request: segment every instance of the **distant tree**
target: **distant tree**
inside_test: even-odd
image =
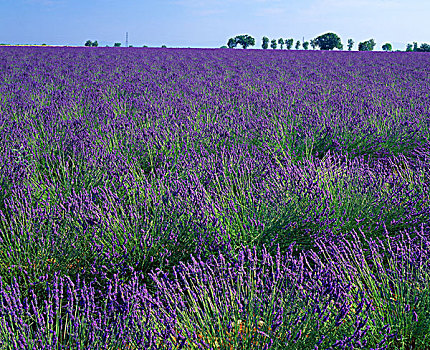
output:
[[[413,48],[412,44],[408,43],[406,47],[406,52],[412,52],[413,51],[412,48]]]
[[[98,41],[94,41],[91,46],[94,47],[98,47]]]
[[[392,51],[392,45],[389,43],[385,43],[387,44],[382,45],[382,49],[387,52],[388,51]]]
[[[237,46],[237,43],[235,39],[233,38],[231,38],[229,39],[227,44],[228,48],[233,48]]]
[[[430,45],[426,43],[422,43],[420,47],[420,51],[423,52],[430,52]]]
[[[373,51],[374,48],[376,44],[374,40],[375,39],[372,39],[362,42],[359,43],[358,48],[359,51]]]
[[[286,39],[285,42],[287,49],[290,50],[292,48],[294,41],[291,37],[290,39]]]
[[[413,51],[416,52],[418,51],[418,46],[417,42],[413,42]]]
[[[299,50],[300,46],[300,44],[301,44],[299,40],[296,42],[295,49],[298,50]]]
[[[422,43],[419,49],[420,52],[430,52],[430,45],[426,43]]]
[[[268,49],[269,38],[268,38],[264,36],[262,39],[262,48],[264,49]]]
[[[120,47],[121,45],[121,43],[114,43],[114,47]]]
[[[308,50],[309,46],[309,42],[307,41],[306,40],[303,44],[303,46],[304,50]]]
[[[46,46],[47,44],[46,43],[42,43],[42,46]]]
[[[277,48],[277,44],[276,39],[272,39],[271,41],[271,45],[270,45],[272,49],[276,49]]]
[[[284,38],[279,38],[278,41],[279,46],[280,44],[281,50],[282,50],[285,43],[283,39]]]
[[[147,48],[148,46],[147,45],[143,45],[143,48]]]
[[[354,44],[354,41],[352,39],[348,39],[347,43],[348,41],[347,48],[348,46],[348,51],[351,51]]]
[[[86,48],[87,47],[91,47],[92,45],[92,41],[91,40],[87,40],[85,43]]]
[[[167,48],[167,46],[166,45],[162,45],[161,48]]]
[[[129,48],[132,48],[133,46],[134,45],[129,45]]]
[[[419,46],[421,47],[417,47],[416,52],[430,52],[430,45],[426,43],[423,43]]]
[[[317,44],[316,41],[313,39],[311,39],[310,42],[310,44],[313,50],[315,50],[316,46],[317,48]]]
[[[255,44],[255,39],[251,36],[247,34],[243,35],[239,35],[235,37],[235,40],[237,44],[242,46],[244,50],[250,46],[254,46]]]
[[[219,47],[222,49],[227,49],[228,47],[224,45],[224,46]]]
[[[327,33],[322,35],[321,35],[314,39],[317,47],[318,46],[321,50],[332,50],[335,48],[342,49],[343,47],[341,41],[341,40],[337,34],[333,33]]]

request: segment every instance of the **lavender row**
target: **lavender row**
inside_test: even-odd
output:
[[[154,295],[138,282],[137,272],[131,282],[124,285],[117,276],[102,290],[96,287],[97,282],[56,276],[53,283],[46,286],[47,297],[40,306],[35,295],[22,301],[20,288],[16,282],[10,286],[0,285],[2,300],[0,312],[4,332],[0,341],[3,349],[59,349],[67,346],[78,349],[115,349],[120,348],[177,349],[194,344],[195,348],[203,349],[230,345],[234,348],[297,349],[309,348],[322,349],[386,349],[408,345],[423,346],[428,344],[430,299],[429,290],[429,242],[427,233],[417,231],[414,239],[406,232],[395,238],[386,237],[384,241],[367,240],[371,255],[366,257],[357,233],[348,243],[320,245],[320,252],[310,251],[293,257],[294,245],[284,254],[279,251],[273,256],[264,249],[260,251],[243,247],[236,260],[227,259],[221,254],[205,262],[194,258],[187,264],[181,263],[169,274],[157,268],[149,274],[159,289]],[[103,305],[95,305],[96,294],[102,294]],[[388,261],[387,268],[382,263],[383,258]]]

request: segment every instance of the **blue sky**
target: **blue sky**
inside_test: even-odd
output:
[[[406,43],[416,41],[430,43],[430,26],[424,24],[429,21],[430,7],[430,0],[0,0],[0,43],[21,44],[83,45],[86,40],[97,40],[100,46],[111,45],[115,42],[125,43],[125,33],[129,32],[129,44],[135,46],[149,45],[159,47],[164,44],[170,47],[219,47],[226,44],[228,38],[240,34],[251,34],[256,40],[256,48],[261,48],[261,38],[266,35],[269,39],[290,38],[302,41],[303,37],[308,40],[328,31],[333,31],[340,36],[345,47],[348,37],[355,41],[354,50],[359,42],[374,38],[377,44],[375,49],[380,50],[383,43],[390,41],[395,49],[405,49]]]

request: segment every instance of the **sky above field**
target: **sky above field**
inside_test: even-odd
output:
[[[337,33],[346,47],[346,40],[351,38],[355,41],[354,50],[359,42],[374,38],[377,44],[375,50],[381,50],[381,46],[386,42],[392,43],[394,49],[405,49],[407,42],[430,43],[430,26],[424,24],[428,21],[430,10],[430,0],[425,0],[0,0],[0,43],[19,44],[82,45],[88,40],[97,40],[100,46],[112,46],[116,41],[125,45],[125,33],[128,32],[129,44],[135,46],[202,47],[216,48],[226,44],[229,38],[241,34],[249,34],[257,40],[254,48],[260,48],[263,35],[272,38],[293,38],[297,40],[308,40],[329,31]]]

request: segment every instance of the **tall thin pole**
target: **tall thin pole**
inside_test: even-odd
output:
[[[124,46],[128,47],[128,32],[126,32],[126,45]]]

